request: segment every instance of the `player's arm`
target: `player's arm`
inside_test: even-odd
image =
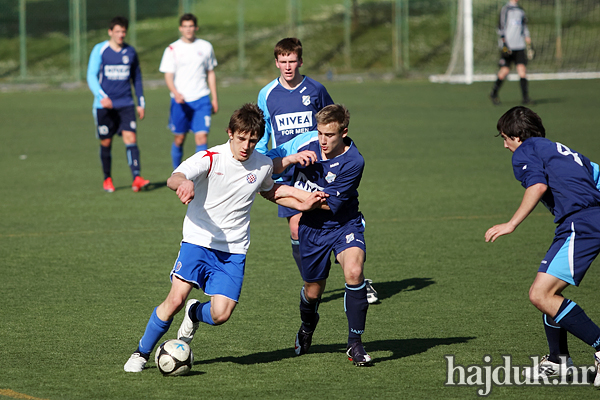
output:
[[[547,189],[547,185],[542,183],[537,183],[527,188],[523,197],[521,204],[513,216],[508,222],[491,227],[485,234],[485,238],[486,242],[494,242],[498,237],[512,233],[520,224],[533,210],[537,205],[546,191]]]
[[[315,152],[310,150],[307,150],[284,157],[278,157],[272,160],[273,162],[273,170],[274,174],[280,174],[284,172],[288,167],[295,164],[299,164],[302,166],[306,166],[311,164],[317,161],[317,156]]]
[[[102,89],[99,80],[99,76],[102,62],[100,50],[101,50],[101,45],[96,45],[91,52],[89,62],[88,61],[87,80],[88,86],[91,91],[95,97],[101,104],[105,108],[112,108],[112,103],[105,92]],[[106,102],[107,99],[110,103]]]
[[[271,136],[272,130],[271,120],[266,103],[266,88],[263,88],[259,93],[257,101],[257,106],[262,110],[265,122],[265,131],[263,136],[256,145],[255,150],[262,154],[266,154],[268,151],[268,144]]]
[[[138,58],[136,53],[132,67],[131,80],[133,83],[136,95],[138,99],[138,103],[137,110],[140,120],[144,119],[145,113],[145,100],[143,90],[142,76]]]
[[[171,190],[175,191],[177,195],[183,204],[189,204],[194,197],[195,194],[194,189],[194,183],[190,180],[186,178],[185,174],[179,172],[175,172],[169,177],[167,181],[167,185]]]
[[[218,112],[219,108],[217,92],[216,75],[214,70],[210,70],[208,71],[207,72],[207,83],[209,87],[211,94],[211,100],[213,112],[215,114]]]
[[[175,102],[179,104],[184,104],[185,102],[184,96],[180,93],[177,90],[175,86],[174,81],[175,74],[170,72],[166,72],[165,75],[165,82],[170,92],[173,94]]]
[[[286,185],[275,184],[269,191],[259,192],[264,198],[279,205],[295,209],[302,212],[311,210],[320,207],[325,201],[325,199],[329,196],[323,192],[308,192]]]

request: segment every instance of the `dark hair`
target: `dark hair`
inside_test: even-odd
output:
[[[181,26],[184,21],[193,21],[194,25],[194,26],[198,26],[197,23],[197,19],[195,15],[190,13],[186,13],[181,16],[179,20],[179,25]]]
[[[316,117],[317,124],[328,124],[334,122],[339,123],[339,133],[349,126],[350,114],[347,108],[340,104],[332,104],[325,107],[318,112],[315,117]]]
[[[110,21],[109,28],[111,30],[113,30],[116,25],[123,27],[127,30],[128,28],[128,19],[124,17],[120,16],[116,16]]]
[[[531,137],[545,137],[545,129],[539,116],[529,108],[521,106],[517,106],[510,109],[498,120],[497,127],[499,134],[503,133],[510,138],[520,138],[522,142]]]
[[[295,53],[299,59],[302,58],[302,45],[301,41],[297,38],[284,38],[277,43],[274,49],[274,56],[276,60],[279,55],[287,55]]]
[[[240,132],[246,132],[253,136],[257,136],[258,138],[262,138],[265,131],[265,124],[264,115],[261,109],[256,104],[250,103],[246,103],[239,109],[234,112],[230,119],[228,129],[231,133]]]

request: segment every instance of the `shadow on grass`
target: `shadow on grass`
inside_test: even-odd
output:
[[[152,191],[155,190],[160,189],[167,186],[166,180],[162,182],[150,182],[147,186],[142,189],[142,192]],[[117,186],[116,188],[115,186],[115,191],[126,190],[131,190],[131,186]]]
[[[465,343],[476,337],[451,337],[449,338],[428,338],[396,339],[384,340],[369,342],[365,342],[365,347],[368,352],[372,353],[380,351],[391,352],[390,356],[374,357],[373,364],[394,360],[418,354],[425,352],[431,348],[443,345],[449,345]],[[221,357],[210,360],[195,361],[193,365],[200,365],[221,362],[230,362],[243,365],[248,365],[275,362],[290,358],[296,357],[292,347],[273,351],[256,353],[238,357]],[[340,353],[340,355],[345,357],[346,345],[347,344],[312,345],[309,354],[332,353]]]
[[[379,302],[389,298],[403,291],[411,291],[420,290],[436,282],[431,278],[410,278],[399,281],[377,282],[374,281],[372,284],[374,288],[378,293]],[[343,287],[338,289],[326,290],[322,298],[322,303],[339,299],[344,297],[345,290]]]

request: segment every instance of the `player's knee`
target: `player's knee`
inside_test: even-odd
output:
[[[529,291],[529,297],[530,301],[534,306],[540,310],[543,310],[544,306],[546,303],[545,301],[547,297],[546,294],[534,285],[532,285]]]
[[[231,311],[227,310],[223,310],[221,311],[215,312],[211,312],[211,316],[215,325],[219,325],[223,324],[228,321],[231,315]]]
[[[355,285],[363,282],[364,280],[363,270],[362,265],[356,264],[345,267],[344,272],[346,283],[353,285]]]

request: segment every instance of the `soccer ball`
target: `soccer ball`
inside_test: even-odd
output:
[[[155,353],[155,362],[160,372],[165,376],[173,376],[184,375],[188,373],[192,367],[193,361],[193,354],[189,345],[184,341],[175,339],[171,339],[164,342],[158,347]]]

